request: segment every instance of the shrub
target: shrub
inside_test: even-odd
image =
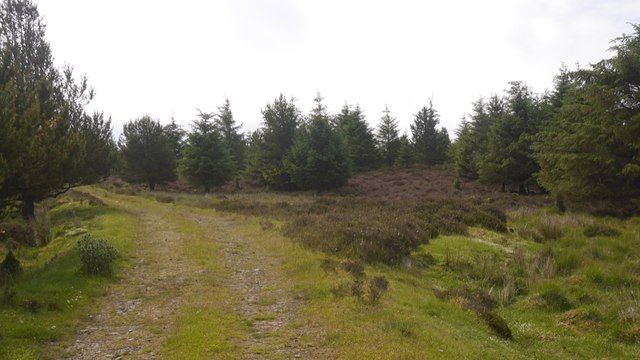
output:
[[[88,234],[78,241],[77,247],[81,262],[83,271],[88,274],[99,275],[106,275],[111,273],[111,264],[117,256],[117,250],[104,239],[95,239]]]
[[[12,282],[21,274],[23,270],[21,265],[19,261],[15,257],[12,251],[9,251],[0,265],[0,284],[7,284]]]
[[[620,231],[606,224],[601,224],[595,223],[585,227],[584,232],[583,230],[584,235],[588,237],[603,236],[607,237],[620,235]]]
[[[175,199],[173,196],[169,195],[161,194],[159,194],[155,196],[156,201],[163,203],[175,203]]]
[[[513,338],[512,333],[506,321],[501,316],[496,313],[492,311],[486,311],[478,313],[487,326],[497,335],[504,339],[509,340]]]
[[[359,299],[363,298],[364,293],[363,284],[364,282],[362,278],[356,278],[352,284],[351,289],[351,294]]]
[[[459,178],[455,178],[453,182],[453,188],[457,190],[461,190],[462,186],[461,180]]]
[[[389,282],[384,276],[376,276],[369,280],[369,298],[370,302],[374,304],[378,302],[383,293],[387,290]]]
[[[348,260],[341,263],[341,268],[352,275],[357,278],[363,277],[364,275],[364,266],[361,261],[357,260]]]

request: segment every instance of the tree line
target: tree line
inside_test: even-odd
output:
[[[179,175],[192,185],[200,188],[206,192],[239,176],[252,178],[269,187],[279,190],[311,190],[324,191],[343,186],[353,172],[372,170],[385,166],[409,166],[413,164],[435,165],[445,163],[450,142],[447,130],[439,127],[439,116],[431,103],[416,114],[411,129],[411,139],[406,135],[399,136],[398,123],[386,107],[376,129],[370,127],[360,107],[345,104],[338,114],[330,115],[319,93],[309,114],[305,115],[296,107],[294,99],[288,99],[281,94],[262,110],[263,121],[259,129],[247,135],[241,133],[234,119],[228,98],[213,114],[199,111],[188,133],[173,121],[164,127],[157,121],[145,116],[126,123],[119,143],[122,165],[121,172],[128,180],[146,182],[152,190],[157,183],[172,181]]]
[[[538,95],[522,82],[511,82],[504,95],[493,95],[486,99],[482,98],[473,103],[473,111],[456,130],[457,140],[452,146],[451,153],[459,176],[499,185],[504,189],[511,188],[525,194],[534,189],[551,192],[562,208],[565,201],[582,202],[589,201],[626,202],[640,195],[640,25],[633,25],[634,34],[622,36],[612,41],[613,56],[584,68],[570,70],[564,65],[555,77],[553,90]]]
[[[613,40],[613,56],[588,67],[571,70],[563,67],[555,78],[553,91],[536,94],[524,82],[511,82],[504,93],[477,100],[456,131],[457,139],[451,144],[447,130],[439,126],[440,116],[430,101],[415,113],[409,134],[400,134],[397,120],[386,106],[375,128],[371,128],[360,106],[347,104],[336,114],[329,113],[319,94],[313,107],[305,116],[293,100],[280,95],[262,109],[262,125],[251,134],[242,134],[227,99],[215,112],[198,111],[188,132],[173,120],[166,126],[146,115],[126,123],[117,142],[113,140],[111,122],[101,112],[89,113],[84,109],[94,95],[85,76],[75,78],[72,67],[55,68],[49,43],[45,40],[45,24],[31,0],[4,0],[0,7],[0,206],[17,205],[27,219],[34,219],[34,203],[49,197],[54,197],[75,186],[101,181],[114,171],[132,181],[147,183],[149,187],[181,177],[206,192],[240,176],[253,178],[274,189],[323,191],[339,187],[354,173],[392,166],[407,167],[417,164],[429,166],[453,162],[459,176],[498,185],[503,191],[514,190],[524,194],[534,191],[548,191],[560,201],[623,200],[640,195],[640,26],[633,25],[634,33]]]

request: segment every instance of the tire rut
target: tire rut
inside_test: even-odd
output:
[[[248,324],[249,331],[236,343],[243,359],[310,359],[331,357],[319,346],[325,338],[319,326],[300,320],[303,299],[292,295],[291,285],[282,274],[283,258],[267,253],[260,239],[237,230],[243,225],[232,219],[213,213],[205,213],[153,202],[146,206],[145,200],[127,201],[115,201],[110,198],[103,198],[109,205],[132,213],[139,218],[142,231],[136,242],[136,251],[131,267],[124,269],[119,281],[107,287],[105,296],[97,300],[96,312],[90,314],[75,338],[68,341],[60,356],[69,359],[119,359],[123,358],[150,359],[163,358],[159,352],[164,342],[175,330],[181,307],[189,304],[189,294],[198,291],[216,291],[198,282],[198,275],[204,271],[188,259],[180,258],[181,249],[189,239],[171,220],[177,217],[193,222],[207,240],[217,247],[225,269],[225,276],[220,283],[233,294],[222,307],[237,314]],[[286,241],[278,236],[277,241]]]

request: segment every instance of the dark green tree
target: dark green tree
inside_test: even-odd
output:
[[[192,132],[188,134],[187,141],[183,150],[183,157],[179,163],[179,172],[191,185],[203,188],[205,193],[208,193],[212,187],[222,185],[233,177],[235,170],[233,159],[226,146],[224,140],[209,115],[201,112],[198,115],[199,119],[193,122]]]
[[[383,162],[386,166],[391,166],[394,164],[400,146],[400,142],[398,136],[398,126],[396,118],[392,117],[390,114],[391,112],[386,105],[385,109],[378,125],[376,136],[378,141],[379,152],[381,155]]]
[[[415,155],[413,147],[407,135],[405,134],[400,137],[400,145],[395,163],[395,166],[399,167],[408,168],[415,162]]]
[[[614,56],[593,65],[589,69],[577,70],[569,74],[570,85],[561,82],[568,95],[563,96],[561,106],[553,122],[546,127],[541,136],[542,141],[538,144],[536,157],[540,164],[538,179],[542,185],[559,199],[579,201],[594,200],[617,202],[622,200],[626,202],[640,194],[640,91],[640,25],[634,25],[634,35],[625,35],[613,41]]]
[[[93,91],[89,88],[85,76],[78,82],[74,79],[71,66],[58,70],[53,64],[53,58],[49,44],[45,39],[45,25],[35,5],[30,0],[5,0],[0,5],[0,131],[0,202],[17,201],[21,203],[23,215],[30,221],[34,220],[35,202],[63,193],[72,187],[95,180],[96,171],[85,171],[81,168],[89,163],[85,156],[92,148],[90,131],[95,129],[92,117],[85,115],[84,108],[93,96]],[[99,137],[107,141],[106,137]]]
[[[507,186],[518,186],[518,192],[525,194],[529,192],[530,187],[537,184],[534,175],[539,168],[533,156],[533,145],[535,137],[544,122],[542,107],[539,99],[535,97],[530,88],[521,82],[510,82],[511,86],[507,92],[507,111],[501,116],[492,122],[488,136],[487,149],[479,170],[481,180],[488,183],[497,183],[502,185],[502,190],[505,191]]]
[[[156,185],[161,183],[176,180],[176,161],[174,151],[168,138],[163,128],[158,121],[152,120],[148,114],[142,117],[125,124],[119,142],[120,151],[124,161],[124,174],[128,179],[138,182],[144,182],[148,184],[150,190],[154,190]]]
[[[457,138],[451,146],[451,156],[456,166],[456,171],[459,177],[470,178],[472,179],[477,178],[478,167],[477,169],[476,154],[477,148],[475,142],[476,140],[473,133],[472,123],[468,122],[465,116],[456,130]]]
[[[380,160],[376,145],[375,137],[372,130],[367,123],[364,114],[358,105],[354,108],[345,103],[340,113],[335,116],[334,121],[336,127],[344,137],[346,146],[353,169],[356,172],[371,170],[376,168],[380,165]]]
[[[170,123],[164,126],[164,132],[169,141],[171,147],[175,156],[176,160],[180,160],[182,157],[182,152],[184,145],[184,141],[186,134],[185,130],[181,126],[177,124],[174,117],[172,115]]]
[[[285,169],[283,161],[293,144],[296,131],[301,122],[300,112],[292,99],[288,101],[281,93],[272,104],[268,104],[262,111],[263,123],[258,133],[259,138],[253,141],[250,166],[245,173],[255,176],[262,183],[276,189],[291,189],[293,185],[289,175]]]
[[[445,163],[449,145],[449,138],[446,130],[436,128],[439,124],[439,116],[437,112],[433,107],[431,99],[428,107],[424,106],[414,117],[414,122],[410,126],[416,160],[418,163],[430,166]]]
[[[105,120],[103,112],[95,112],[90,116],[84,113],[82,122],[80,122],[78,129],[84,145],[84,157],[82,165],[78,169],[78,177],[83,184],[89,184],[98,182],[103,180],[110,174],[116,159],[116,145],[113,138],[110,118]]]
[[[230,101],[226,98],[222,106],[218,107],[218,112],[215,116],[215,124],[224,142],[232,157],[236,171],[237,172],[244,170],[244,162],[246,146],[243,136],[239,131],[242,125],[236,125],[230,106]]]
[[[321,191],[337,188],[345,184],[350,176],[350,160],[341,135],[336,132],[329,124],[329,116],[322,102],[322,98],[319,94],[315,99],[316,105],[311,112],[306,126],[299,131],[291,150],[285,158],[285,167],[291,178],[292,183],[299,189],[310,189]]]

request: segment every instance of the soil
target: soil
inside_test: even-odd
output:
[[[133,266],[126,268],[121,275],[121,279],[107,288],[105,296],[99,299],[94,312],[89,315],[75,338],[52,345],[52,353],[63,347],[63,353],[56,356],[71,359],[120,359],[124,358],[147,359],[163,358],[160,350],[164,341],[175,331],[181,307],[192,305],[194,294],[215,293],[215,286],[224,286],[232,296],[225,308],[250,322],[249,330],[236,344],[246,359],[319,358],[331,357],[317,346],[324,338],[323,330],[311,323],[294,323],[299,316],[304,301],[291,295],[289,285],[281,274],[283,263],[275,256],[271,256],[258,239],[247,237],[247,232],[239,231],[244,224],[214,213],[191,212],[188,208],[159,203],[146,207],[144,201],[126,201],[127,197],[119,197],[117,201],[102,198],[108,205],[130,212],[139,218],[141,233],[136,242],[137,251],[133,260]],[[225,278],[217,283],[198,280],[205,270],[198,267],[197,262],[177,256],[188,239],[171,220],[179,217],[191,221],[222,254]]]

